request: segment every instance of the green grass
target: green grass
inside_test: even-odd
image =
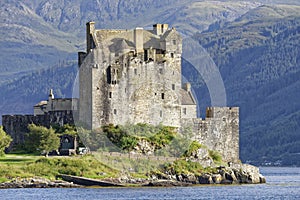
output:
[[[36,176],[41,177],[47,178],[53,180],[60,174],[64,174],[87,177],[88,178],[98,178],[98,179],[110,177],[114,178],[119,176],[119,171],[112,168],[100,162],[91,155],[85,156],[63,157],[50,157],[46,158],[41,156],[21,155],[8,155],[0,158],[0,182],[19,177],[21,178],[36,177]]]
[[[163,158],[164,157],[160,157],[150,156],[151,157],[144,156],[140,156],[136,157],[133,155],[126,154],[116,155],[107,155],[100,153],[94,153],[94,155],[101,163],[105,163],[107,166],[111,166],[113,169],[121,171],[130,172],[133,177],[140,176],[154,169],[156,169],[163,165],[168,161]]]
[[[0,157],[0,164],[13,164],[11,163],[18,164],[22,164],[26,163],[33,162],[37,159],[41,157],[39,156],[29,155],[23,154],[25,155],[15,154],[7,154],[3,157]]]

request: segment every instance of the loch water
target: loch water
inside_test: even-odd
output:
[[[0,200],[22,199],[26,200],[37,199],[48,199],[53,200],[66,199],[77,200],[86,199],[90,200],[99,199],[106,199],[110,200],[115,199],[120,199],[124,200],[131,199],[200,199],[300,199],[300,168],[280,167],[262,167],[260,170],[267,180],[267,184],[247,185],[232,185],[210,186],[204,185],[189,187],[151,188],[152,187],[142,188],[72,188],[68,189],[64,188],[32,189],[4,189],[0,190]]]

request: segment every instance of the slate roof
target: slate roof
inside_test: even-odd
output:
[[[131,49],[131,47],[135,47],[134,42],[134,36],[132,31],[130,30],[96,30],[93,35],[94,39],[98,42],[105,41],[110,42],[115,44],[112,45],[116,47],[114,47],[110,46],[110,50],[122,47],[124,49]],[[144,48],[147,48],[146,49],[151,47],[157,49],[161,49],[161,41],[165,40],[168,36],[172,34],[174,31],[173,29],[168,30],[162,35],[157,35],[151,30],[144,30],[143,28],[143,38]]]
[[[181,89],[180,92],[181,97],[182,101],[182,105],[196,105],[195,99],[194,98],[191,92],[189,92],[183,89]]]
[[[41,101],[35,105],[33,106],[35,107],[44,106],[42,105],[47,105],[47,101]]]

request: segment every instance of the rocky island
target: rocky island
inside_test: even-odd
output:
[[[92,157],[58,158],[37,159],[23,166],[21,170],[29,170],[36,177],[45,177],[49,176],[53,179],[62,179],[72,183],[52,181],[40,178],[20,179],[13,178],[10,182],[2,183],[0,187],[79,187],[79,185],[120,186],[179,186],[199,184],[222,184],[265,183],[265,178],[259,173],[259,169],[253,166],[241,163],[239,159],[239,107],[207,107],[205,120],[197,117],[197,101],[194,97],[191,84],[182,82],[181,63],[183,47],[183,41],[181,35],[173,28],[169,28],[168,24],[154,24],[152,29],[135,28],[134,30],[96,30],[94,22],[88,22],[86,26],[87,52],[78,52],[79,76],[79,98],[56,99],[51,89],[48,99],[35,105],[33,115],[2,115],[2,121],[5,131],[12,137],[13,141],[9,149],[26,144],[30,124],[46,127],[53,132],[52,126],[56,128],[60,141],[59,154],[66,155],[76,154],[78,139],[94,153],[104,152],[105,159],[94,157],[97,161],[91,161]],[[130,158],[126,161],[121,157],[111,155],[117,152],[125,153]],[[61,131],[65,125],[73,125],[75,133],[65,128],[66,133]],[[148,156],[160,156],[155,158],[151,160]],[[120,162],[123,167],[118,169]],[[6,179],[12,179],[6,174]],[[102,172],[104,169],[111,172]],[[162,158],[166,160],[157,162]],[[92,162],[95,169],[91,167]]]

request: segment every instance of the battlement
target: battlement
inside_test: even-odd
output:
[[[239,108],[237,107],[208,107],[206,110],[206,118],[213,118],[217,119],[227,117],[235,117],[237,116],[239,112]]]
[[[34,114],[35,115],[43,115],[49,112],[58,111],[74,111],[78,110],[78,99],[74,98],[54,98],[53,92],[51,88],[49,95],[49,97],[47,101],[42,101],[33,106]]]

